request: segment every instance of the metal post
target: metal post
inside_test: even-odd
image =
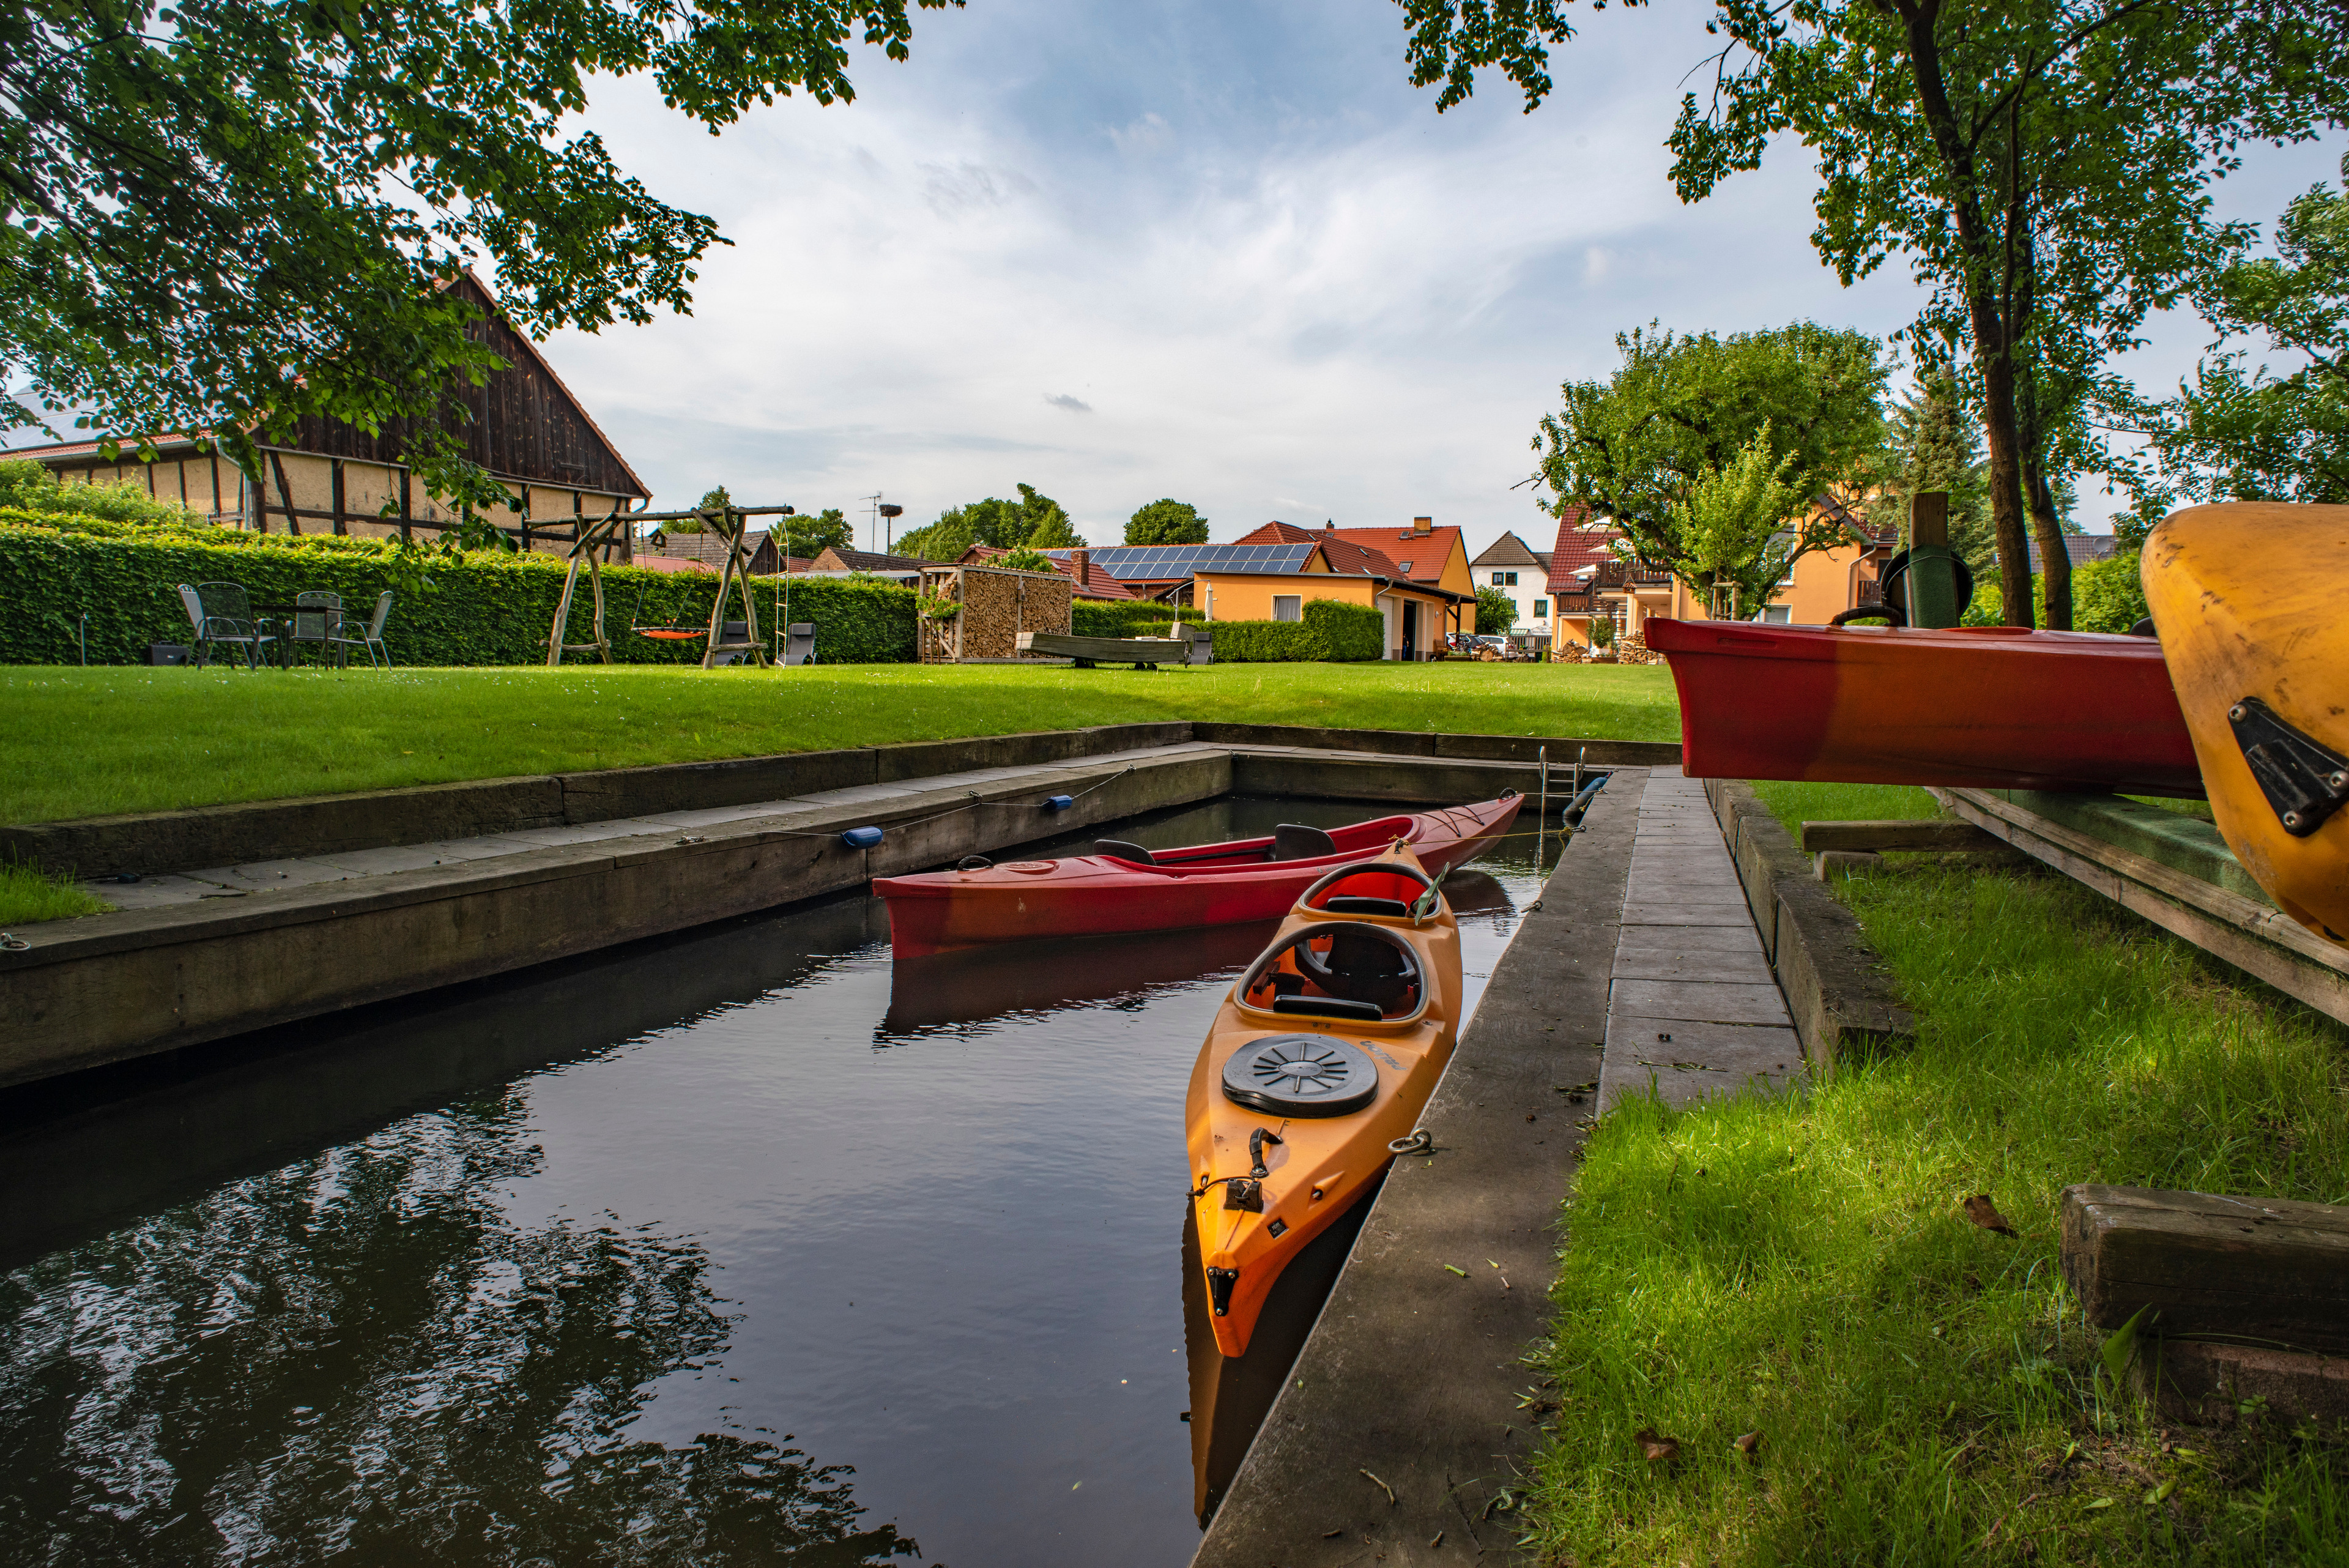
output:
[[[1547,744],[1537,747],[1537,753],[1540,776],[1537,841],[1537,870],[1540,867],[1542,856],[1546,847],[1547,786]]]

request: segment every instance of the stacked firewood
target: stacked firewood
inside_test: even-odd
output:
[[[1619,664],[1661,664],[1666,661],[1663,654],[1649,649],[1640,632],[1619,634],[1612,647]]]
[[[1073,582],[1061,574],[968,566],[955,568],[956,586],[946,590],[960,601],[960,613],[942,628],[957,659],[1010,659],[1018,656],[1017,638],[1020,632],[1071,633]],[[934,581],[928,587],[935,593],[943,586]]]

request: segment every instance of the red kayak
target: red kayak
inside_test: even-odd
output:
[[[2199,796],[2204,790],[2193,747],[2158,640],[2148,637],[2043,631],[2002,627],[1950,628],[1826,628],[1654,618],[1644,624],[1648,646],[1667,655],[1681,699],[1684,773],[1691,777],[1724,777]]]
[[[888,904],[894,956],[907,958],[1004,941],[1187,929],[1278,919],[1317,878],[1339,866],[1376,857],[1400,840],[1438,879],[1509,832],[1524,799],[1512,790],[1493,801],[1376,819],[1328,831],[1284,825],[1273,836],[1159,851],[1111,840],[1099,841],[1093,855],[1061,858],[973,865],[971,868],[874,880],[873,889]]]

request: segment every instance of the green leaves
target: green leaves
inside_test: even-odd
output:
[[[306,415],[405,431],[412,465],[430,491],[490,505],[487,481],[458,453],[449,395],[500,367],[472,308],[444,286],[480,260],[494,267],[500,306],[526,334],[599,327],[688,308],[695,263],[720,239],[711,219],[669,207],[617,168],[600,139],[575,128],[587,75],[653,74],[668,103],[716,130],[752,104],[802,89],[824,102],[851,98],[845,45],[853,34],[902,59],[910,33],[909,0],[495,0],[454,6],[426,0],[201,0],[72,6],[31,0],[0,14],[0,376],[25,391],[0,403],[0,428],[22,428],[74,410],[77,428],[129,435],[209,430],[248,473],[256,472],[254,439],[282,435]]]
[[[1769,421],[1722,467],[1702,469],[1684,500],[1674,504],[1671,514],[1677,547],[1696,575],[1692,583],[1703,588],[1715,617],[1733,619],[1758,610],[1789,573],[1795,557],[1808,548],[1826,548],[1841,537],[1841,526],[1828,519],[1810,520],[1811,496],[1804,487],[1785,483],[1797,457],[1792,451],[1774,461]]]
[[[1064,508],[1023,482],[1018,485],[1019,501],[988,498],[946,511],[933,524],[901,535],[896,547],[899,554],[936,562],[952,562],[977,544],[1000,548],[1031,547],[1039,550],[1085,546],[1086,540],[1076,532]]]
[[[1682,337],[1650,327],[1617,337],[1623,362],[1609,380],[1567,383],[1562,411],[1543,419],[1534,443],[1557,510],[1583,506],[1622,525],[1642,559],[1672,572],[1706,595],[1733,555],[1741,564],[1723,581],[1743,583],[1743,602],[1752,607],[1768,599],[1755,573],[1769,569],[1749,539],[1727,551],[1724,535],[1708,533],[1704,556],[1682,520],[1702,478],[1720,475],[1747,459],[1762,462],[1776,485],[1808,498],[1845,488],[1870,469],[1883,439],[1882,391],[1889,370],[1878,340],[1866,334],[1799,322],[1785,327],[1719,337],[1712,334]],[[1816,518],[1806,524],[1781,565],[1839,538],[1840,524]]]
[[[1208,521],[1191,504],[1166,497],[1145,504],[1134,512],[1126,524],[1123,542],[1129,545],[1205,544],[1208,539]]]

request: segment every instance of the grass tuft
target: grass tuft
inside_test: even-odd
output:
[[[19,862],[0,860],[0,929],[112,911],[113,906],[95,898],[68,878],[52,876]]]
[[[1847,1068],[1806,1095],[1674,1113],[1650,1100],[1610,1112],[1591,1138],[1571,1204],[1554,1331],[1536,1402],[1555,1422],[1526,1519],[1544,1561],[1586,1564],[2349,1563],[2349,1443],[2292,1430],[2254,1408],[2226,1430],[2168,1429],[2096,1376],[2103,1334],[2084,1324],[2060,1273],[2056,1194],[2081,1180],[2209,1189],[2335,1202],[2349,1200],[2349,1039],[2342,1029],[2063,878],[1914,855],[1838,887],[1920,1019],[1914,1052]],[[1930,815],[1870,788],[1760,785],[1795,821]],[[1986,1191],[2021,1233],[2012,1240],[1970,1224],[1961,1199]],[[1632,1435],[1645,1429],[1681,1439],[1682,1460],[1651,1465]],[[1733,1451],[1733,1438],[1759,1430],[1757,1461]]]

